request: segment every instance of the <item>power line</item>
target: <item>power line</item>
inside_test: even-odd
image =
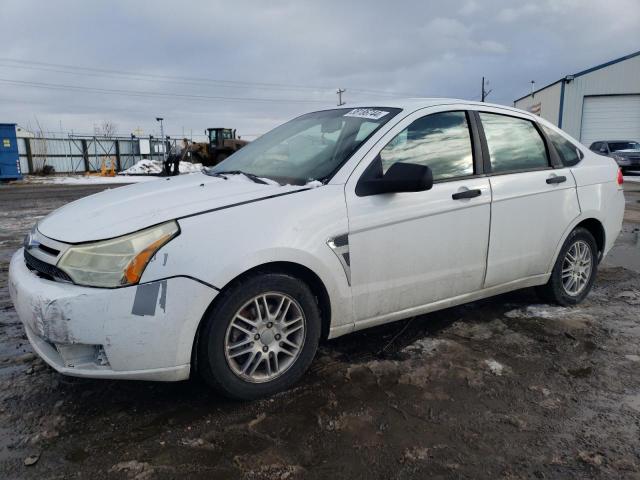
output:
[[[94,76],[114,75],[145,80],[163,81],[183,83],[212,84],[226,88],[249,88],[283,90],[322,90],[328,92],[334,89],[326,86],[257,82],[252,82],[237,80],[228,80],[155,74],[81,66],[32,61],[0,57],[0,61],[5,63],[4,67],[51,71],[70,74]],[[362,94],[397,97],[412,97],[421,95],[406,93],[368,89],[349,88],[351,92],[357,92]],[[5,65],[9,62],[14,65]]]
[[[279,103],[302,104],[322,104],[326,106],[327,102],[315,100],[276,98],[246,97],[240,97],[218,96],[187,94],[136,91],[132,90],[116,89],[109,89],[94,87],[88,87],[60,84],[55,84],[6,79],[0,78],[0,83],[36,88],[71,91],[78,91],[136,97],[175,98],[203,100],[211,100],[241,102],[256,102]]]

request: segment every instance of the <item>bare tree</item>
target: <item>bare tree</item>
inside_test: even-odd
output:
[[[96,136],[100,136],[106,139],[111,140],[117,136],[118,127],[117,124],[107,120],[104,120],[102,123],[94,128],[94,132]]]
[[[34,116],[36,127],[33,131],[34,133],[34,137],[32,145],[32,153],[34,173],[39,174],[46,174],[53,173],[53,168],[47,165],[48,143],[46,133],[43,129],[37,117]]]

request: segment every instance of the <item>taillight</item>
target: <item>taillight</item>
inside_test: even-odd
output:
[[[623,174],[621,169],[619,167],[617,177],[617,182],[619,186],[622,186],[624,182]]]

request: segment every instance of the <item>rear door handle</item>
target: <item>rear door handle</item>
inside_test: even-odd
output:
[[[549,184],[557,184],[565,182],[567,180],[565,176],[551,176],[546,179],[546,183]]]
[[[456,200],[473,198],[481,195],[481,193],[482,193],[480,189],[472,189],[470,190],[466,190],[462,191],[452,194],[452,199]]]

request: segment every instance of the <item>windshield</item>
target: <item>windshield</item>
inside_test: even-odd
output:
[[[205,169],[205,173],[210,174],[229,172],[240,172],[277,181],[282,184],[295,184],[302,185],[314,180],[327,181],[369,137],[398,113],[401,109],[374,107],[371,108],[337,109],[306,114],[290,121],[272,130],[244,147],[213,168]]]
[[[640,144],[637,142],[631,141],[629,142],[610,142],[609,145],[610,151],[615,152],[615,151],[626,150],[635,150],[640,149]]]

